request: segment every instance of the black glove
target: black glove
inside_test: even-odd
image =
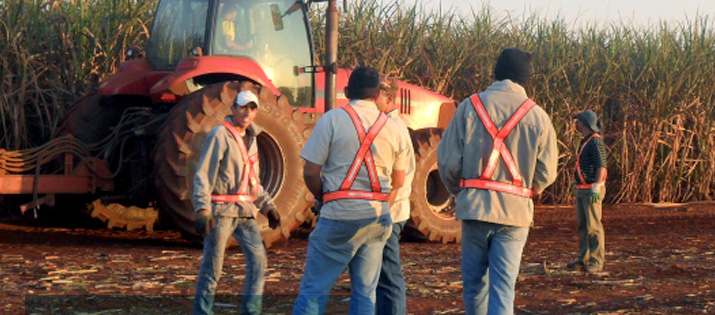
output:
[[[267,211],[266,216],[268,218],[268,222],[269,226],[272,229],[276,229],[279,225],[280,227],[280,216],[278,212],[274,209],[271,209]]]
[[[194,217],[194,222],[197,234],[203,237],[210,234],[211,229],[216,227],[215,221],[210,211],[205,209],[195,212]]]
[[[315,198],[314,203],[311,207],[311,212],[317,217],[319,216],[321,208],[322,208],[323,204],[322,202],[316,199]]]

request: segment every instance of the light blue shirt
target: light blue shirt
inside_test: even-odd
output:
[[[397,223],[398,222],[407,221],[410,217],[410,196],[412,192],[412,184],[414,177],[416,165],[414,149],[412,145],[408,145],[408,166],[405,174],[404,185],[398,189],[395,202],[390,208],[390,212],[392,216],[393,222]],[[403,133],[402,137],[406,137],[407,139],[411,139],[408,128],[399,116],[399,111],[396,109],[387,113],[388,117],[395,121],[400,127],[400,132]]]
[[[352,120],[346,111],[342,109],[334,109],[322,116],[315,126],[300,155],[305,160],[321,166],[323,193],[338,191],[346,176],[360,146],[360,142]],[[393,170],[406,170],[408,165],[410,141],[401,130],[399,125],[392,119],[388,119],[384,126],[374,140],[370,148],[375,164],[381,188],[382,193],[389,193],[391,189],[391,177]],[[389,212],[389,206],[387,202],[358,199],[341,199],[323,204],[320,216],[332,220],[356,220],[374,218],[378,217]],[[346,106],[353,106],[366,132],[374,123],[381,113],[373,102],[362,100],[353,100]],[[372,191],[370,180],[364,163],[359,171],[350,190]]]

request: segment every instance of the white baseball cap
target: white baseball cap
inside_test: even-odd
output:
[[[244,90],[244,91],[239,92],[235,99],[235,104],[238,106],[244,106],[247,104],[252,102],[256,104],[257,108],[259,105],[258,99],[257,97],[252,91],[248,90]]]

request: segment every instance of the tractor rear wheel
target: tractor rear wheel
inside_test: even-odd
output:
[[[461,241],[461,223],[455,220],[455,200],[449,193],[440,178],[437,165],[437,149],[442,133],[442,129],[430,129],[413,132],[413,137],[415,144],[416,167],[414,179],[412,185],[412,194],[410,198],[412,207],[410,226],[416,229],[431,241],[440,241],[444,243]]]
[[[103,139],[110,134],[120,120],[123,113],[131,103],[123,102],[111,97],[102,99],[100,94],[95,91],[86,95],[71,106],[60,121],[59,126],[55,133],[54,137],[59,137],[67,134],[71,134],[76,138],[82,141],[86,144],[93,144]]]
[[[242,90],[251,89],[259,96],[259,113],[254,121],[264,129],[257,139],[260,162],[260,179],[264,188],[274,197],[274,201],[281,216],[281,228],[274,230],[268,229],[266,217],[258,216],[258,220],[266,246],[282,238],[286,238],[305,220],[304,213],[312,199],[303,181],[303,162],[298,156],[305,142],[307,132],[302,122],[302,114],[290,106],[284,96],[277,99],[270,89],[258,87],[249,81],[217,83],[195,92],[185,98],[174,107],[159,132],[157,145],[153,157],[155,167],[154,174],[154,183],[157,190],[157,197],[162,214],[167,215],[186,237],[193,240],[200,240],[194,228],[193,221],[194,208],[192,204],[193,178],[203,142],[208,132],[223,121],[226,116],[231,114],[230,108],[237,93]]]

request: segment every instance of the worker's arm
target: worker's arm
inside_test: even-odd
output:
[[[233,50],[245,50],[251,48],[251,45],[249,44],[243,45],[239,44],[232,40],[230,36],[226,35],[226,39],[227,47],[229,47]]]
[[[321,165],[316,164],[308,161],[305,161],[303,173],[304,180],[306,185],[310,192],[314,195],[315,199],[322,202],[323,198],[322,184],[321,177]]]
[[[605,167],[599,167],[596,171],[596,175],[594,183],[599,184],[604,184],[606,179],[606,174],[607,172]]]
[[[537,158],[536,165],[532,187],[536,194],[540,194],[555,181],[558,173],[558,142],[553,125],[547,114],[541,110],[540,123],[544,128],[539,140],[538,139]]]
[[[218,135],[220,129],[213,129],[207,136],[203,143],[200,155],[199,160],[196,166],[196,172],[193,179],[193,194],[192,199],[195,211],[211,209],[211,195],[214,191],[215,184],[218,177],[220,162],[224,155],[227,148],[223,139],[223,135]]]
[[[213,129],[207,136],[203,143],[193,182],[194,188],[192,201],[195,209],[194,217],[193,217],[197,233],[202,236],[209,234],[211,229],[215,227],[215,223],[211,211],[211,194],[217,178],[220,161],[224,154],[226,148],[217,133],[218,129]]]
[[[437,149],[439,174],[442,181],[447,189],[451,194],[456,196],[461,191],[460,182],[463,176],[462,172],[464,147],[465,113],[467,107],[472,105],[469,100],[465,99],[458,107],[452,119],[444,133],[440,141]]]
[[[299,156],[305,160],[304,170],[303,175],[306,186],[313,195],[316,200],[322,202],[323,196],[323,189],[321,179],[322,172],[321,171],[322,166],[326,163],[329,155],[332,137],[332,133],[334,126],[331,119],[336,111],[331,111],[322,116],[315,125]]]
[[[392,181],[392,185],[391,190],[388,197],[388,201],[391,207],[394,204],[398,190],[404,185],[406,171],[404,170],[393,170],[391,177]]]

